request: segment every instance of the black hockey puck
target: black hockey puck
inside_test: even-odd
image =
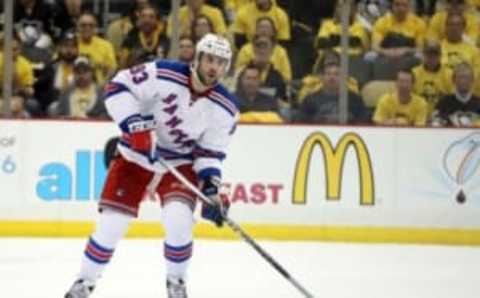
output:
[[[459,204],[461,204],[465,203],[466,199],[466,195],[464,194],[463,190],[459,190],[461,191],[457,194],[456,199]]]

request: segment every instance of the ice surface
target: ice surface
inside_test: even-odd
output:
[[[326,243],[316,242],[284,242],[258,241],[295,278],[318,298],[480,298],[480,248],[455,246],[430,246]],[[303,297],[296,289],[245,243],[240,241],[218,241],[196,240],[194,246],[194,255],[189,274],[188,285],[190,298],[264,298],[288,298]],[[80,259],[85,243],[84,239],[0,238],[0,297],[17,298],[61,298],[74,279],[79,267]],[[162,253],[162,240],[141,240],[125,239],[120,243],[110,264],[91,298],[144,298],[165,297],[165,272]]]

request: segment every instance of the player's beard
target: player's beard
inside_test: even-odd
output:
[[[201,93],[208,89],[213,87],[217,83],[217,79],[210,83],[207,80],[198,69],[194,70],[192,79],[193,86],[196,92]]]

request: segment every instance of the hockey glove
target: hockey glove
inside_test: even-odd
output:
[[[217,227],[223,227],[224,217],[227,215],[230,204],[227,197],[219,193],[221,185],[220,178],[212,176],[201,182],[201,189],[203,193],[212,200],[213,204],[203,202],[202,207],[201,213],[202,217],[215,223]]]
[[[128,129],[130,137],[132,149],[146,155],[150,163],[154,163],[158,158],[156,147],[155,133],[154,129],[156,125],[155,121],[152,119],[146,119],[140,116],[132,119],[128,124]]]

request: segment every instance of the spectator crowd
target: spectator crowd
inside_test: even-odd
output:
[[[480,127],[480,0],[354,0],[348,17],[348,44],[349,72],[346,77],[348,124]],[[339,124],[339,101],[342,82],[340,62],[343,6],[338,1],[252,0],[184,0],[178,12],[180,38],[178,46],[178,60],[189,63],[193,60],[196,42],[208,32],[224,35],[230,40],[235,50],[235,59],[224,83],[240,100],[241,122]],[[10,101],[13,118],[48,117],[108,119],[102,99],[103,86],[116,71],[152,60],[168,58],[173,23],[170,0],[111,0],[109,13],[99,13],[92,0],[14,0],[13,71],[13,95]],[[3,36],[0,41],[0,90],[3,85]]]

